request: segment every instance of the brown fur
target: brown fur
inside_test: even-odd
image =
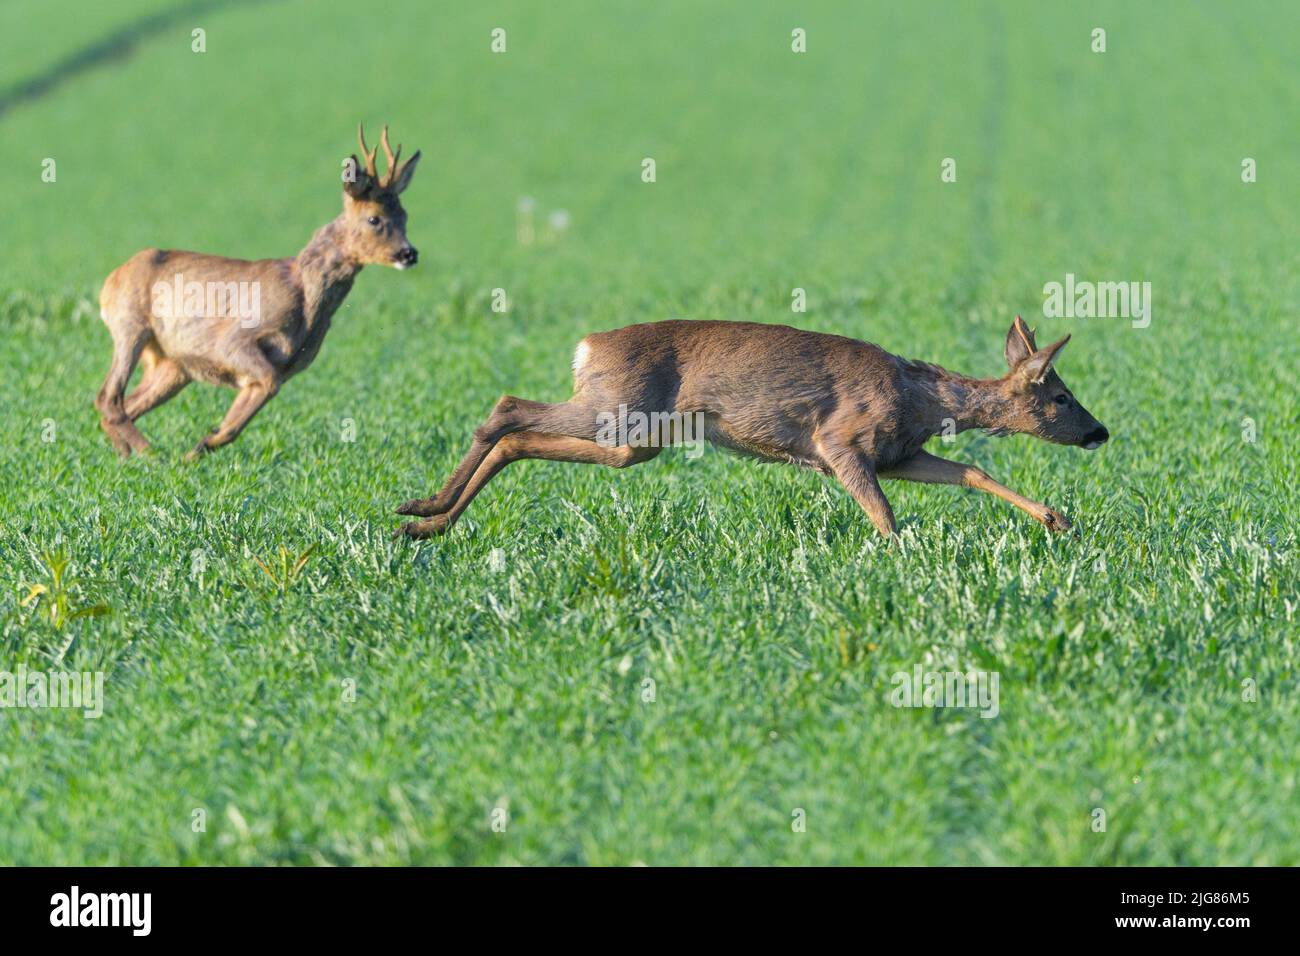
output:
[[[1004,353],[1010,371],[999,379],[972,379],[926,363],[905,360],[863,341],[780,326],[740,322],[672,321],[631,326],[585,337],[575,358],[575,394],[567,403],[547,404],[503,396],[476,435],[469,451],[437,496],[406,502],[397,511],[428,519],[403,525],[400,531],[415,538],[447,531],[485,484],[508,463],[527,457],[623,467],[653,458],[661,448],[598,444],[598,415],[619,411],[702,413],[708,441],[762,459],[812,467],[841,481],[884,535],[893,535],[897,524],[877,479],[892,478],[962,485],[988,491],[1016,505],[1055,532],[1071,526],[1061,513],[1008,490],[978,469],[929,455],[921,446],[936,434],[979,427],[1001,434],[1024,432],[1056,443],[1095,446],[1109,437],[1104,427],[1075,400],[1051,366],[1069,337],[1039,351],[1030,331],[1018,317],[1008,333]]]
[[[403,165],[389,148],[386,127],[381,141],[388,161],[388,177],[381,179],[375,168],[375,151],[367,151],[359,129],[365,168],[352,156],[349,178],[345,180],[342,214],[318,230],[297,257],[249,261],[183,251],[148,249],[136,254],[109,276],[100,294],[101,314],[113,338],[114,351],[110,372],[96,400],[103,429],[122,456],[150,447],[134,423],[141,416],[171,398],[193,379],[237,389],[239,393],[221,424],[187,455],[191,459],[232,441],[287,379],[308,366],[317,354],[335,312],[349,292],[357,274],[366,264],[413,265],[418,255],[405,237],[406,214],[397,198],[410,182],[420,156],[418,152]],[[156,309],[155,283],[172,284],[179,275],[185,283],[256,285],[261,311],[255,325],[237,313],[236,300],[218,301],[210,314],[168,315]],[[144,366],[141,381],[129,396],[123,393],[137,360]]]

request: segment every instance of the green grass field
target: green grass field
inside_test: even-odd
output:
[[[1300,864],[1300,647],[1297,643],[1297,215],[1300,18],[1288,4],[979,4],[409,3],[273,2],[199,8],[147,2],[51,4],[10,0],[0,17],[0,201],[0,429],[0,667],[105,672],[103,718],[66,710],[0,710],[0,862],[27,864]],[[1002,337],[1018,312],[1052,339],[1073,332],[1060,374],[1115,437],[1098,453],[970,432],[937,452],[966,461],[1070,516],[1079,533],[1055,538],[1003,502],[957,488],[888,484],[902,538],[889,547],[844,491],[816,474],[707,452],[693,461],[678,451],[626,472],[531,461],[510,467],[442,541],[392,542],[396,504],[437,489],[500,393],[563,401],[573,346],[585,332],[668,318],[753,319],[848,334],[973,375],[1002,374]],[[111,355],[96,296],[110,269],[152,245],[251,257],[291,255],[339,208],[338,171],[359,119],[425,154],[405,201],[419,268],[363,272],[311,369],[291,382],[235,444],[192,466],[180,458],[222,415],[233,393],[197,384],[141,422],[158,454],[119,462],[91,406]],[[891,675],[916,667],[998,672],[1001,713],[891,707]],[[1044,318],[1042,288],[1065,277],[1152,282],[1152,321]],[[19,98],[24,82],[144,17],[153,25],[128,49]],[[516,240],[516,204],[534,197],[539,241]],[[53,585],[43,554],[69,562],[60,586],[24,605],[32,584]],[[296,577],[277,570],[281,550],[308,558]],[[507,29],[507,53],[489,52],[492,28]],[[807,289],[807,312],[791,313],[792,288]],[[943,158],[957,159],[957,182],[939,181]],[[807,53],[790,51],[794,27],[807,30]],[[207,53],[191,52],[192,28],[205,28]],[[509,312],[491,310],[492,289],[506,290]],[[643,158],[656,159],[657,182],[641,182]]]

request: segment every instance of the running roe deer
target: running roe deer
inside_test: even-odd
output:
[[[138,253],[108,276],[100,296],[101,315],[112,336],[114,349],[110,371],[95,401],[103,429],[121,456],[148,450],[149,444],[133,423],[143,415],[173,397],[193,379],[239,390],[223,421],[185,457],[189,461],[234,440],[260,408],[275,395],[284,381],[309,365],[316,356],[333,315],[350,290],[357,274],[366,264],[387,264],[403,270],[417,263],[418,253],[405,237],[406,214],[397,198],[410,182],[420,157],[418,151],[403,164],[390,147],[386,125],[381,136],[388,172],[382,180],[376,169],[377,148],[368,151],[360,125],[357,132],[365,167],[352,155],[344,176],[343,212],[318,230],[297,257],[249,261],[175,250],[147,249]],[[123,394],[137,360],[145,369],[137,387],[124,398]]]
[[[1027,433],[1051,442],[1095,449],[1109,438],[1108,430],[1077,401],[1052,367],[1070,336],[1039,350],[1032,332],[1017,315],[1004,344],[1009,373],[997,379],[970,379],[935,365],[907,360],[861,341],[782,326],[727,321],[664,321],[589,335],[579,343],[574,359],[575,394],[567,403],[549,404],[503,396],[475,434],[469,451],[436,497],[403,503],[397,513],[426,517],[402,526],[399,532],[418,539],[447,531],[487,482],[512,461],[534,458],[625,467],[654,458],[663,445],[612,444],[596,440],[612,411],[702,415],[707,441],[760,459],[808,466],[839,479],[885,537],[895,534],[895,517],[877,479],[884,478],[959,485],[986,491],[1019,507],[1054,532],[1067,530],[1071,523],[1056,510],[1015,493],[978,469],[923,452],[924,442],[940,432],[984,428],[996,434]]]

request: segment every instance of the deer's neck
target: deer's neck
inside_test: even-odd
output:
[[[1001,431],[1007,430],[1003,418],[1006,403],[1000,392],[1000,380],[969,378],[928,363],[906,362],[906,373],[915,387],[913,391],[917,407],[913,410],[917,419],[933,434],[960,432],[974,427]]]
[[[327,328],[331,317],[351,289],[355,277],[363,267],[344,253],[342,223],[337,219],[319,228],[308,244],[297,257],[296,263],[304,297],[304,320],[309,330],[323,330]]]

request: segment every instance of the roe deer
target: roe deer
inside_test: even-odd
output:
[[[447,531],[487,482],[511,461],[534,458],[624,467],[654,458],[663,445],[598,442],[611,413],[702,415],[706,440],[744,454],[811,467],[839,479],[885,537],[894,535],[897,522],[877,479],[884,478],[959,485],[992,493],[1026,512],[1054,532],[1071,527],[1062,513],[1007,489],[978,468],[937,457],[921,450],[925,441],[938,433],[980,427],[997,434],[1026,433],[1052,442],[1094,449],[1110,437],[1106,428],[1080,405],[1052,367],[1070,336],[1039,350],[1031,331],[1017,315],[1004,344],[1009,373],[997,379],[971,379],[927,363],[908,361],[862,341],[781,326],[727,321],[664,321],[589,335],[579,343],[574,359],[575,394],[567,403],[549,404],[503,396],[475,434],[469,451],[436,497],[405,502],[397,513],[427,518],[401,526],[399,532],[418,539]]]
[[[288,378],[307,367],[316,356],[333,315],[350,290],[357,274],[366,264],[388,264],[402,270],[417,263],[418,253],[405,237],[406,214],[397,198],[410,182],[420,157],[419,151],[403,164],[390,147],[386,125],[380,139],[387,161],[387,175],[381,179],[376,168],[377,149],[367,150],[361,126],[357,133],[366,166],[362,170],[354,154],[345,166],[343,212],[318,230],[297,257],[248,261],[174,250],[147,249],[138,253],[108,276],[100,296],[101,316],[112,334],[114,350],[110,371],[96,401],[103,429],[121,456],[150,447],[133,422],[175,395],[193,379],[235,388],[239,392],[220,425],[185,456],[188,461],[232,441]],[[143,362],[143,377],[130,395],[122,396],[137,360]]]

